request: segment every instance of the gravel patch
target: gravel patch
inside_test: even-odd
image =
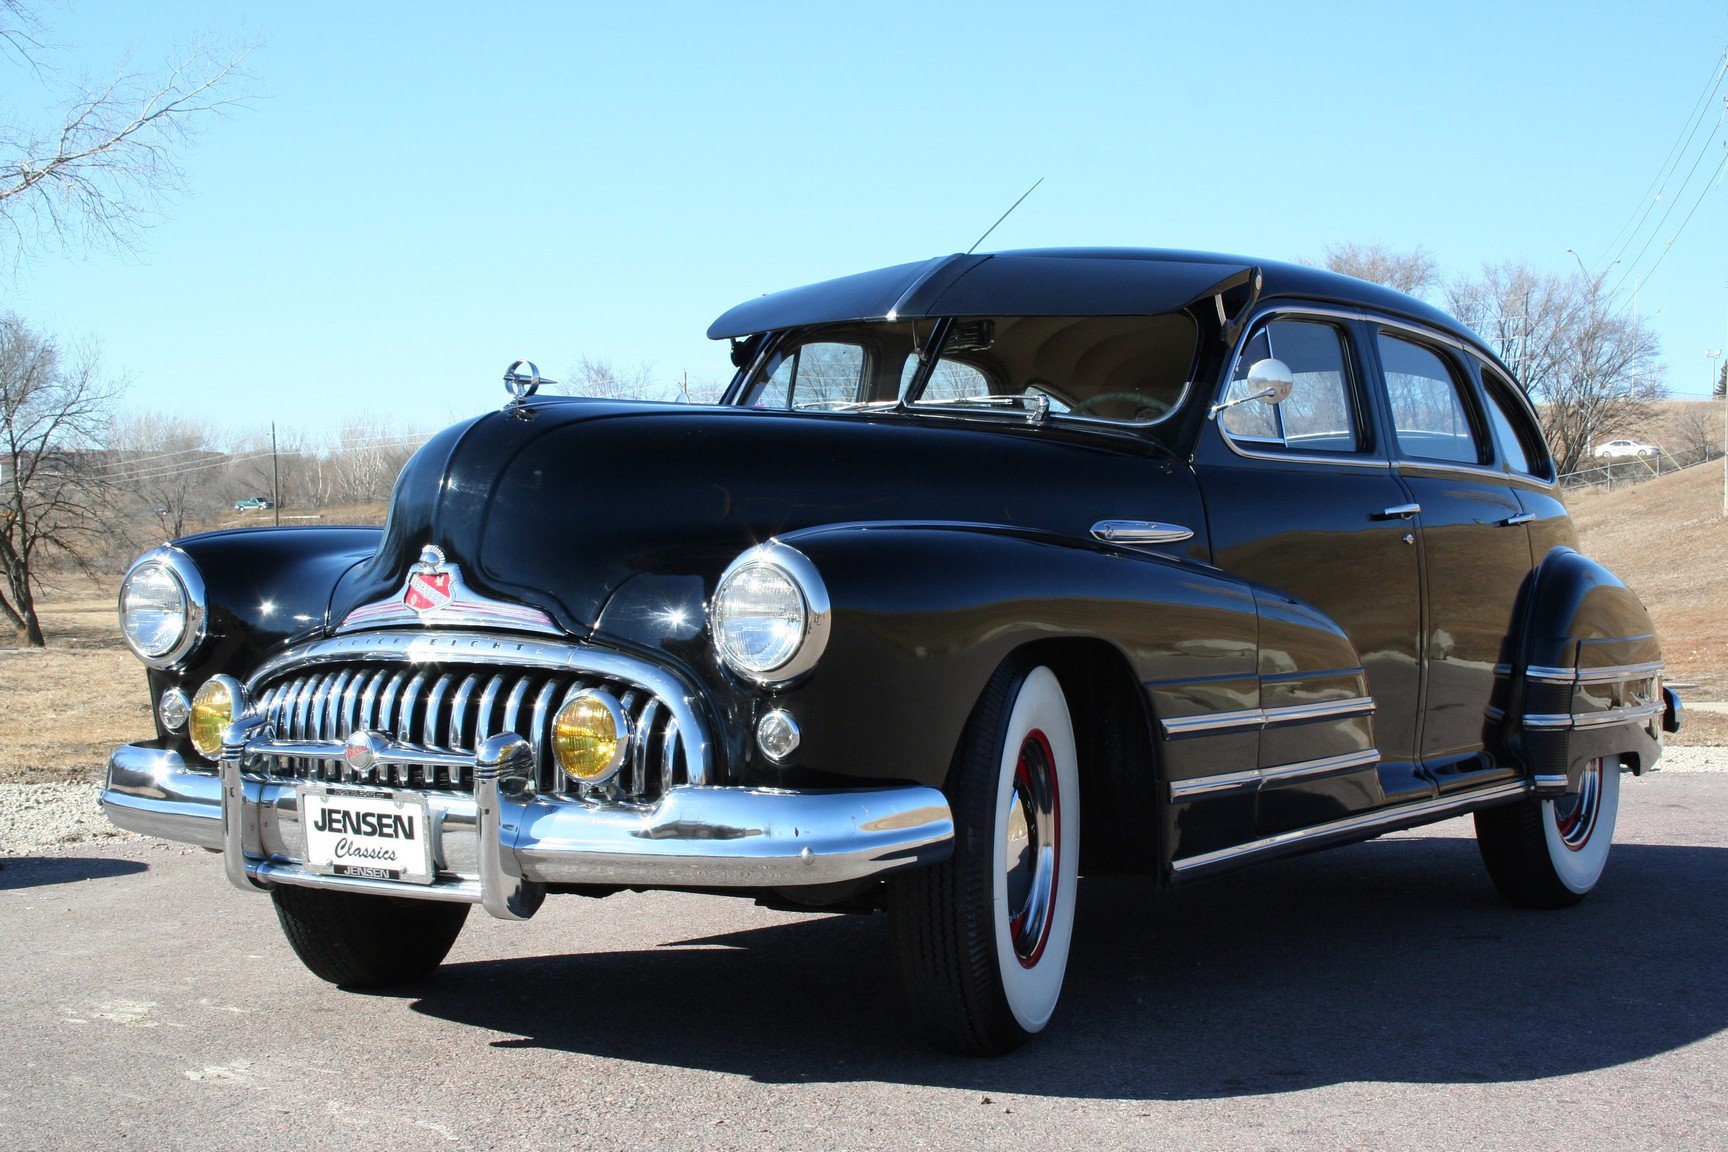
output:
[[[1657,765],[1657,771],[1680,773],[1728,772],[1728,747],[1667,747]]]
[[[46,847],[90,841],[132,841],[148,839],[114,826],[99,807],[100,785],[92,782],[41,784],[0,784],[0,856],[21,856]]]

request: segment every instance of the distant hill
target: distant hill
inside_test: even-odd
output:
[[[1723,468],[1720,459],[1607,493],[1599,490],[1568,493],[1567,501],[1577,525],[1583,551],[1605,563],[1641,597],[1658,626],[1670,682],[1698,686],[1680,693],[1687,699],[1728,700],[1728,519],[1723,516]]]

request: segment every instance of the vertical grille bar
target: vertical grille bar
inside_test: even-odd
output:
[[[404,671],[398,671],[389,678],[380,701],[377,725],[378,730],[385,733],[391,732],[397,696],[409,675]]]
[[[459,685],[451,702],[447,744],[451,750],[460,751],[471,750],[472,745],[463,743],[467,707],[473,692],[479,681],[479,674],[470,674]]]

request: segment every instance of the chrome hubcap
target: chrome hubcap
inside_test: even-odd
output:
[[[1586,768],[1578,794],[1561,797],[1552,801],[1555,824],[1561,840],[1567,849],[1574,852],[1582,850],[1589,841],[1596,825],[1600,807],[1603,765],[1599,759]]]
[[[1017,759],[1008,810],[1003,863],[1005,874],[1010,936],[1018,961],[1028,969],[1036,964],[1048,939],[1056,891],[1059,844],[1059,804],[1054,759],[1049,743],[1042,731],[1034,730],[1024,738]]]

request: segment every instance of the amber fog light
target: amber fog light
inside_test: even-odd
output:
[[[608,693],[597,691],[584,691],[564,703],[555,716],[553,726],[553,752],[560,769],[568,776],[582,783],[600,784],[614,776],[624,761],[629,739],[628,720],[617,700]]]
[[[225,675],[218,675],[206,682],[193,697],[190,710],[189,737],[196,751],[206,759],[217,759],[221,750],[223,733],[234,720],[245,713],[244,689],[236,679]]]

